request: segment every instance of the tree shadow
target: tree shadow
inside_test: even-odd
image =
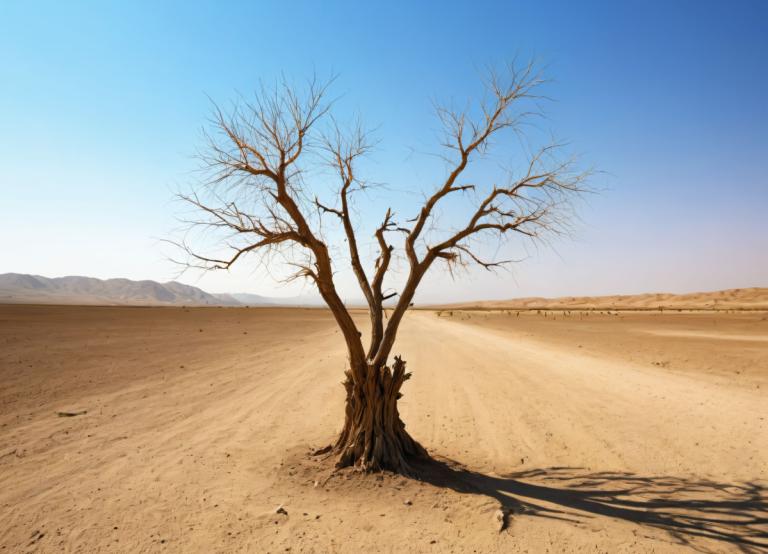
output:
[[[439,487],[449,488],[459,493],[485,495],[498,501],[504,514],[503,526],[507,525],[509,517],[518,515],[549,518],[577,524],[593,516],[606,516],[664,530],[678,543],[705,551],[704,544],[695,544],[698,537],[727,543],[746,553],[768,552],[768,491],[764,482],[746,482],[722,483],[704,479],[658,476],[645,477],[626,472],[595,472],[573,467],[555,467],[523,471],[500,476],[487,475],[469,470],[452,460],[442,459],[422,464],[418,469],[417,479]]]

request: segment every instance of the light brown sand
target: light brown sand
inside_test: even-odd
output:
[[[0,551],[27,552],[539,552],[757,551],[767,546],[768,431],[766,393],[768,322],[763,314],[579,316],[488,313],[410,313],[401,331],[400,350],[415,374],[406,386],[401,411],[411,433],[439,458],[453,461],[423,482],[385,475],[362,478],[345,473],[325,481],[321,466],[306,460],[305,451],[328,443],[341,424],[343,343],[324,310],[29,307],[0,306]],[[501,505],[510,525],[500,533],[495,517]],[[75,417],[57,417],[56,411],[88,411]],[[288,515],[274,512],[281,503]]]

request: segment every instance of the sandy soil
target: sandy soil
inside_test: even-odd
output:
[[[17,552],[570,552],[765,551],[768,547],[768,431],[766,393],[768,323],[764,314],[638,314],[574,316],[413,312],[401,330],[400,350],[414,372],[400,409],[411,432],[443,463],[417,481],[388,475],[362,477],[346,472],[330,477],[324,465],[307,458],[308,450],[328,443],[341,424],[343,345],[327,311],[307,309],[125,308],[2,306],[0,310],[0,551]],[[60,418],[59,412],[88,413]]]

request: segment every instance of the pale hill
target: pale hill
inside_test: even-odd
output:
[[[768,288],[748,288],[732,289],[710,292],[701,292],[684,294],[652,293],[628,295],[595,296],[548,298],[536,297],[494,301],[481,301],[452,304],[434,307],[458,309],[511,309],[515,310],[548,309],[595,309],[599,310],[618,309],[636,309],[640,310],[661,309],[768,309]]]
[[[299,307],[311,307],[326,306],[319,294],[307,294],[291,297],[266,297],[249,293],[233,293],[228,295],[240,303],[245,305],[258,306],[266,305],[267,306],[275,306],[288,307],[292,306]]]
[[[126,279],[109,279],[105,280],[78,276],[70,276],[58,278],[48,278],[40,276],[10,273],[0,275],[0,303],[71,304],[102,305],[241,305],[238,301],[225,295],[212,295],[198,288],[176,282],[160,283],[150,280],[134,281]]]
[[[157,305],[222,306],[267,306],[282,307],[292,306],[311,307],[323,305],[320,296],[309,294],[286,298],[269,297],[248,293],[219,294],[206,292],[200,288],[172,281],[164,283],[148,280],[136,281],[119,278],[103,280],[95,278],[76,276],[53,278],[26,274],[8,273],[0,275],[0,304],[65,304],[88,305],[140,305],[153,306]]]

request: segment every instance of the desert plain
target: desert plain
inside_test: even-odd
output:
[[[0,552],[14,552],[762,552],[768,548],[768,313],[760,310],[678,311],[555,310],[448,307],[408,312],[396,345],[412,373],[399,407],[410,432],[440,462],[417,478],[329,471],[329,465],[307,454],[331,442],[343,421],[345,348],[330,313],[324,309],[53,306],[0,305]],[[368,316],[357,314],[362,328]]]

